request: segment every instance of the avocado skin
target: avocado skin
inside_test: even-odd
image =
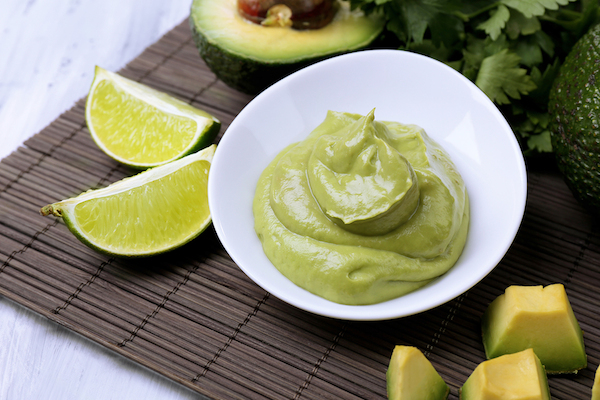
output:
[[[222,81],[229,86],[243,93],[251,95],[256,95],[275,82],[296,71],[311,64],[337,54],[331,55],[299,61],[292,63],[270,63],[244,58],[232,53],[221,47],[215,45],[209,41],[197,30],[192,18],[190,17],[189,21],[192,32],[193,39],[201,57],[214,74]]]
[[[194,22],[193,13],[188,20],[194,42],[199,52],[200,56],[213,73],[223,82],[230,87],[243,93],[251,95],[256,95],[274,83],[288,75],[314,63],[333,57],[361,50],[384,48],[390,48],[397,49],[400,45],[395,36],[387,34],[382,23],[379,32],[370,42],[356,47],[318,56],[310,55],[287,62],[269,62],[256,60],[233,53],[221,46],[215,44],[208,40],[204,34],[198,30]]]
[[[557,165],[574,196],[596,218],[600,217],[600,53],[600,24],[590,29],[575,45],[565,60],[551,90],[549,100],[549,111],[551,118],[551,139]]]

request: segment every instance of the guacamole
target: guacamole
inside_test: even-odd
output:
[[[385,121],[376,121],[373,109],[367,116],[329,111],[324,121],[312,131],[304,141],[290,145],[277,155],[263,172],[258,182],[253,204],[256,232],[262,243],[265,254],[279,271],[298,286],[333,302],[351,305],[374,304],[398,297],[422,287],[451,268],[459,257],[465,244],[469,225],[469,202],[464,182],[447,153],[418,126]]]

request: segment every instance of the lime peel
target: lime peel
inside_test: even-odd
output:
[[[207,148],[172,162],[123,179],[104,188],[84,192],[78,196],[42,207],[40,213],[45,216],[50,215],[62,217],[69,230],[83,243],[100,252],[119,257],[139,257],[155,255],[178,248],[195,238],[207,228],[212,221],[208,206],[207,191],[208,172],[216,149],[214,144]]]

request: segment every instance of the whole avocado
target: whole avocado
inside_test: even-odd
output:
[[[576,199],[596,217],[600,217],[600,49],[600,24],[593,27],[577,42],[564,61],[550,91],[549,104],[549,111],[551,119],[551,140],[557,164],[567,184]]]

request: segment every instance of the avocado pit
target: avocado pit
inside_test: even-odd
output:
[[[297,29],[318,29],[323,27],[331,22],[337,10],[336,3],[334,0],[238,0],[237,5],[238,11],[243,18],[254,23],[269,27],[275,26],[284,27],[288,26]]]

